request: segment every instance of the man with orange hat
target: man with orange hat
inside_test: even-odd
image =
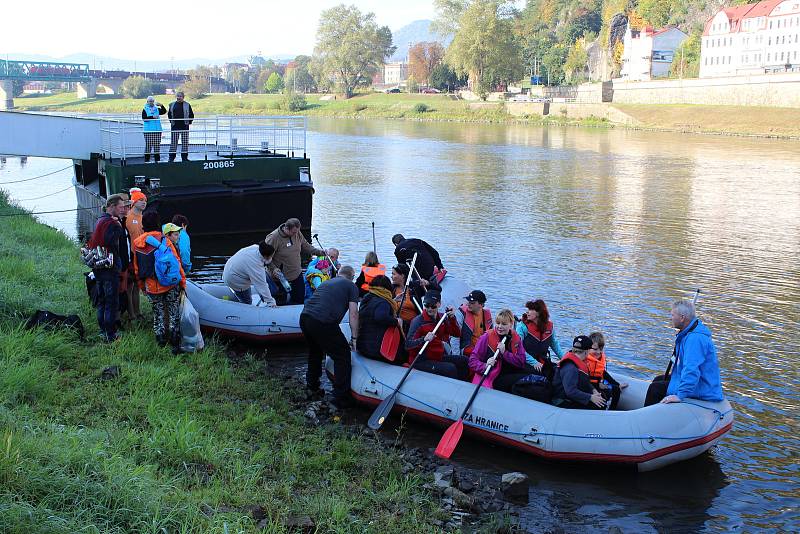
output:
[[[142,219],[143,213],[147,206],[147,197],[140,189],[135,187],[130,189],[131,207],[126,217],[125,225],[129,235],[131,247],[132,249],[135,240],[144,233],[142,226]],[[131,311],[130,319],[142,320],[143,316],[140,310],[140,305],[139,288],[136,283],[132,283],[127,286],[128,297]]]

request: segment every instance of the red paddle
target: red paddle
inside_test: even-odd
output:
[[[463,421],[464,418],[481,388],[484,381],[494,364],[489,362],[493,358],[497,358],[500,351],[504,346],[508,336],[504,336],[498,344],[497,349],[489,360],[478,384],[472,394],[461,415],[458,420],[448,427],[437,446],[434,453],[438,457],[446,459],[450,458],[461,438],[464,426]]]

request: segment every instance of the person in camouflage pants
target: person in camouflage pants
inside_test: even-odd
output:
[[[174,344],[180,339],[180,287],[177,286],[164,293],[156,294],[152,294],[148,293],[147,296],[152,306],[153,320],[153,327],[157,340],[161,340],[168,341]],[[169,336],[165,335],[167,330],[167,325],[169,328]]]

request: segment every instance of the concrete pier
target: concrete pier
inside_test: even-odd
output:
[[[0,111],[9,110],[14,109],[13,94],[13,80],[0,80]]]
[[[78,99],[92,98],[96,97],[97,91],[97,80],[93,78],[86,82],[79,82],[77,85],[77,95]]]

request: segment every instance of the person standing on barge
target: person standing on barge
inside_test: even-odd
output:
[[[171,138],[169,160],[171,163],[175,160],[178,141],[180,137],[181,143],[181,161],[188,161],[189,133],[189,128],[193,121],[194,117],[192,106],[184,100],[184,92],[179,90],[176,94],[176,100],[170,103],[168,114],[171,126]]]
[[[160,151],[162,132],[160,117],[167,114],[167,109],[161,104],[155,101],[154,96],[148,96],[142,111],[141,115],[143,122],[143,133],[145,141],[144,161],[149,163],[151,151],[153,154],[154,162],[158,163],[160,160]]]

